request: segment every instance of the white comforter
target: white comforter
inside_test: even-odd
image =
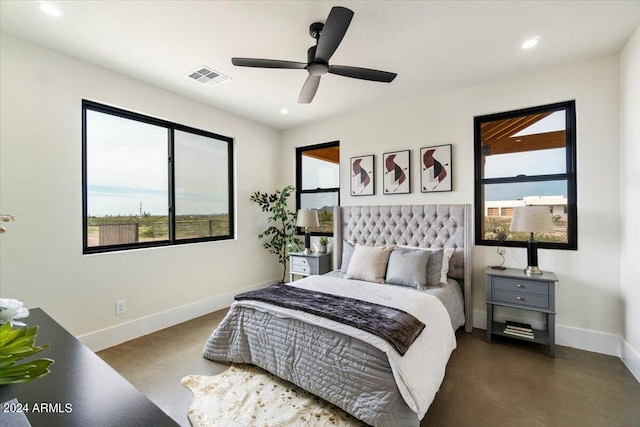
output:
[[[434,398],[444,377],[447,362],[451,353],[457,346],[449,315],[441,302],[434,296],[416,291],[410,288],[322,276],[310,276],[304,279],[291,283],[291,286],[353,298],[396,308],[411,314],[427,326],[403,357],[386,341],[372,334],[338,322],[311,314],[250,300],[236,301],[235,305],[250,307],[267,312],[277,316],[293,318],[313,324],[359,339],[372,345],[386,353],[396,382],[403,398],[409,407],[422,419]]]

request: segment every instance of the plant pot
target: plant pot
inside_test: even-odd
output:
[[[319,251],[317,252],[322,253],[326,253],[327,251],[327,245],[320,245],[319,247]]]

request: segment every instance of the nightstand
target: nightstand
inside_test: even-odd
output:
[[[555,285],[558,280],[553,272],[545,272],[541,275],[528,275],[521,269],[496,270],[489,267],[485,270],[486,278],[487,312],[487,342],[491,342],[491,335],[498,335],[532,342],[549,346],[549,356],[555,358]],[[533,330],[534,339],[515,336],[503,332],[506,324],[493,321],[495,306],[501,306],[545,313],[546,319],[546,330]]]
[[[294,275],[304,276],[325,274],[329,272],[331,268],[331,253],[320,253],[316,252],[306,255],[302,252],[289,253],[290,267],[290,282],[292,282]]]

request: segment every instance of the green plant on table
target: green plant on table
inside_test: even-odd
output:
[[[17,364],[18,361],[44,350],[49,345],[39,346],[35,346],[35,339],[37,335],[38,326],[31,327],[23,326],[15,328],[11,328],[11,323],[5,323],[0,326],[0,385],[21,383],[33,381],[50,373],[49,366],[54,362],[52,359],[44,358]]]
[[[319,242],[321,246],[327,246],[329,242],[328,238],[324,236],[322,237],[320,237]]]

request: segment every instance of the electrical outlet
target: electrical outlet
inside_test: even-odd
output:
[[[126,310],[126,304],[125,300],[118,300],[120,301],[116,301],[116,314],[118,315],[123,314]]]

